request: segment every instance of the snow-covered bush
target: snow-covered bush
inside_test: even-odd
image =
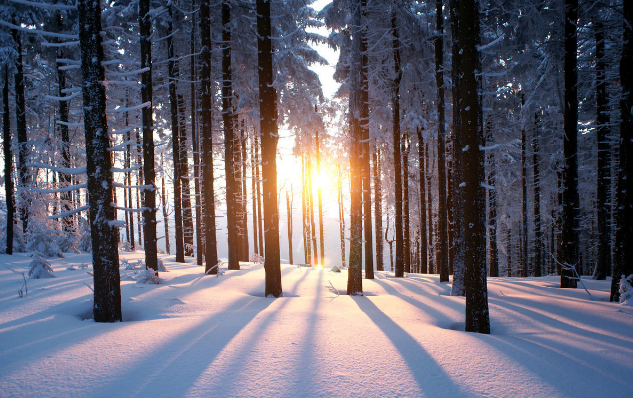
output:
[[[53,274],[53,270],[49,263],[39,254],[37,252],[34,257],[29,266],[28,276],[32,279],[49,278],[55,277]]]
[[[620,280],[619,288],[620,298],[620,302],[623,304],[633,305],[633,273],[627,277],[622,276]]]
[[[23,238],[22,231],[18,224],[13,224],[13,252],[26,252],[26,247]],[[0,225],[2,225],[0,232],[0,253],[5,255],[6,251],[6,213],[0,212]]]
[[[48,220],[42,221],[36,220],[29,222],[26,251],[31,251],[39,253],[43,256],[48,257],[58,257],[63,258],[63,251],[57,243],[61,231],[57,228]]]
[[[78,239],[78,249],[84,252],[92,252],[92,243],[91,239],[90,226],[88,221],[82,217],[79,219],[80,229]]]
[[[250,262],[259,264],[263,264],[264,262],[264,258],[258,254],[256,253],[254,253],[250,255]]]
[[[162,259],[158,259],[158,271],[161,272],[169,272],[166,268]]]
[[[140,272],[139,276],[136,280],[136,283],[143,284],[161,284],[164,282],[162,278],[158,277],[158,276],[157,272],[151,269],[146,269],[141,271]]]

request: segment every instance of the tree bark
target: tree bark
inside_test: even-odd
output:
[[[203,265],[203,258],[204,248],[202,236],[203,229],[202,216],[203,210],[202,205],[202,197],[200,183],[201,174],[200,169],[200,150],[198,137],[197,122],[198,118],[196,80],[197,80],[196,67],[196,55],[192,55],[196,53],[195,36],[196,17],[194,12],[192,16],[192,21],[190,41],[190,52],[192,56],[190,63],[190,74],[191,86],[190,90],[191,100],[191,133],[193,157],[194,189],[195,196],[196,240],[196,256],[198,265]],[[191,8],[195,8],[195,3],[194,1]]]
[[[527,140],[525,124],[528,122],[524,122],[521,132],[521,145],[522,191],[522,218],[521,241],[521,277],[529,277],[528,256],[528,203],[527,180]],[[522,119],[527,117],[527,113],[524,109],[525,101],[523,92],[521,94],[521,111]]]
[[[372,240],[371,193],[370,180],[371,182],[370,157],[369,132],[369,91],[368,68],[367,39],[368,32],[367,9],[367,0],[361,0],[361,24],[362,22],[360,46],[361,56],[360,81],[361,85],[360,90],[361,101],[360,108],[360,125],[362,145],[361,165],[362,169],[363,215],[364,241],[364,257],[365,279],[374,279],[374,270]]]
[[[409,170],[408,165],[409,161],[408,157],[409,153],[409,139],[408,134],[404,134],[402,146],[403,148],[402,152],[403,190],[403,232],[404,254],[404,262],[403,264],[405,272],[410,273],[412,272],[411,265],[411,246],[410,225],[409,202]]]
[[[374,168],[373,166],[374,184],[374,205],[375,221],[376,267],[377,271],[384,271],[384,258],[382,224],[382,197],[381,174],[381,170],[380,155],[378,147],[374,144],[373,160]]]
[[[152,22],[150,12],[150,0],[139,0],[139,15],[141,54],[141,68],[150,68],[141,74],[141,97],[143,103],[149,103],[142,110],[143,140],[143,170],[145,187],[143,188],[144,202],[142,211],[144,222],[144,246],[146,265],[147,269],[158,270],[156,227],[156,206],[155,197],[156,193],[154,159],[153,122],[152,75],[151,34]]]
[[[11,151],[10,115],[9,100],[9,78],[8,65],[5,65],[4,77],[3,94],[3,142],[5,190],[5,195],[7,212],[6,217],[6,248],[5,253],[9,255],[13,255],[13,239],[14,233],[13,229],[15,208],[14,203],[14,187],[12,177],[12,171],[13,163]]]
[[[419,188],[420,206],[420,247],[419,251],[420,263],[420,273],[427,274],[428,272],[428,259],[427,254],[428,250],[427,229],[427,213],[426,206],[427,208],[426,193],[426,172],[424,158],[424,142],[422,133],[422,129],[418,128],[416,132],[418,141]]]
[[[577,284],[576,276],[573,269],[578,265],[578,228],[579,224],[578,215],[579,206],[578,183],[577,140],[578,107],[577,94],[577,18],[578,0],[565,0],[565,32],[564,81],[564,126],[563,149],[564,160],[562,187],[562,219],[561,248],[559,262],[565,266],[561,272],[560,288],[576,288]]]
[[[396,16],[394,11],[391,12],[391,27],[393,36],[392,45],[395,77],[393,82],[394,86],[393,101],[393,144],[394,156],[395,190],[395,240],[396,244],[395,263],[395,277],[404,277],[404,250],[403,213],[402,208],[403,204],[401,158],[401,142],[400,119],[400,83],[402,78],[400,52],[400,44],[398,32],[396,24]]]
[[[118,246],[118,231],[110,222],[114,220],[113,193],[112,161],[110,152],[106,109],[105,74],[102,62],[104,58],[101,33],[102,29],[100,3],[84,0],[78,0],[79,22],[79,36],[80,40],[84,125],[86,148],[86,159],[89,212],[91,229],[94,287],[93,313],[96,322],[113,322],[122,320]]]
[[[203,166],[202,173],[204,203],[205,245],[205,274],[217,274],[218,260],[215,215],[215,207],[213,157],[212,102],[211,67],[211,45],[212,45],[210,28],[211,24],[209,5],[209,0],[201,0],[200,7],[201,52],[200,50],[201,74],[201,137],[203,150],[202,159]]]
[[[276,155],[278,136],[277,92],[273,84],[274,80],[272,34],[270,12],[270,1],[262,0],[256,0],[258,45],[258,69],[259,85],[260,123],[262,138],[262,176],[264,180],[263,187],[264,222],[265,240],[266,241],[264,266],[265,270],[265,296],[279,297],[283,295],[281,280],[279,238],[279,219],[277,203],[277,176]]]
[[[490,334],[490,327],[487,292],[486,261],[486,227],[484,175],[484,137],[482,118],[481,87],[481,63],[478,48],[480,44],[479,9],[479,1],[462,1],[459,5],[459,21],[460,55],[463,74],[460,84],[461,107],[460,111],[462,120],[461,130],[464,145],[463,158],[464,164],[463,171],[465,185],[463,189],[464,211],[464,228],[465,270],[464,277],[466,296],[465,331]]]
[[[534,265],[533,274],[536,278],[542,276],[543,262],[543,237],[541,219],[541,208],[540,204],[541,200],[541,191],[540,187],[541,181],[539,162],[539,135],[538,114],[535,114],[535,118],[534,135],[532,143],[533,180],[534,182],[534,237]]]
[[[619,153],[620,159],[619,164],[617,210],[618,227],[616,231],[616,252],[613,269],[610,301],[620,301],[619,284],[622,276],[626,277],[633,273],[633,230],[633,175],[633,77],[630,72],[633,68],[633,3],[625,1],[623,5],[624,27],[623,39],[624,43],[620,63],[620,78],[622,86],[622,96],[620,102],[621,119],[620,126],[620,137],[621,141]]]

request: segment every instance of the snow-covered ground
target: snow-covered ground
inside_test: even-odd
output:
[[[31,258],[26,254],[0,255],[0,397],[395,397],[477,397],[630,397],[633,390],[633,307],[608,302],[609,281],[583,280],[592,296],[583,289],[559,290],[557,277],[529,278],[493,278],[488,281],[492,335],[463,333],[464,298],[449,297],[450,284],[440,284],[437,275],[412,275],[399,279],[380,271],[374,281],[364,280],[365,297],[345,297],[347,273],[282,265],[284,298],[264,298],[264,272],[261,265],[243,264],[242,271],[226,271],[220,276],[202,276],[202,266],[173,263],[173,256],[162,256],[169,272],[161,273],[164,285],[137,284],[135,271],[122,269],[122,302],[124,323],[98,324],[91,320],[92,303],[90,255],[67,254],[65,259],[50,260],[56,278],[28,280],[26,297],[17,296]],[[144,255],[138,252],[120,254],[133,265]]]

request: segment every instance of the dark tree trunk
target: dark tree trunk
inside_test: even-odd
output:
[[[534,184],[534,241],[534,268],[533,272],[534,276],[538,277],[542,276],[543,260],[543,237],[541,221],[541,211],[540,204],[541,200],[540,187],[541,182],[540,178],[539,157],[539,144],[538,115],[535,113],[535,118],[534,135],[532,145],[533,178]]]
[[[13,239],[14,211],[15,213],[12,173],[13,161],[12,163],[11,145],[9,97],[9,80],[8,65],[5,65],[3,92],[3,142],[5,190],[5,195],[7,212],[6,217],[6,249],[5,254],[13,255]]]
[[[270,1],[256,0],[257,15],[259,92],[262,144],[262,162],[263,192],[264,196],[263,203],[264,207],[265,255],[264,265],[265,271],[265,296],[279,297],[283,295],[281,280],[279,238],[279,219],[277,203],[277,176],[276,155],[278,135],[277,117],[277,94],[274,86],[273,51],[271,35]]]
[[[215,215],[214,177],[213,166],[212,99],[211,68],[211,41],[209,0],[200,0],[200,24],[201,48],[200,55],[201,71],[200,75],[201,85],[201,137],[203,150],[202,159],[203,167],[202,174],[204,203],[205,247],[205,274],[217,274],[218,260]]]
[[[261,191],[262,183],[261,178],[262,160],[260,148],[260,143],[261,141],[256,138],[255,143],[256,147],[255,152],[257,161],[256,162],[256,177],[257,185],[256,189],[257,203],[258,231],[258,244],[259,248],[258,252],[263,258],[264,254],[264,244],[263,221],[262,200]]]
[[[140,40],[141,48],[141,68],[150,68],[141,74],[141,94],[142,102],[148,104],[142,110],[143,140],[143,169],[145,186],[143,190],[144,200],[143,208],[144,230],[144,249],[147,269],[158,270],[156,227],[156,208],[155,197],[156,193],[154,159],[153,124],[152,75],[151,35],[152,21],[150,13],[150,0],[139,0],[139,9]]]
[[[203,225],[202,220],[202,197],[200,183],[201,174],[200,171],[200,149],[198,139],[197,123],[198,113],[196,82],[197,78],[196,69],[196,56],[192,55],[190,63],[190,73],[191,87],[190,91],[191,99],[191,133],[193,157],[194,189],[195,196],[196,240],[196,256],[198,265],[203,265],[203,258],[204,248],[202,236]],[[190,44],[190,53],[195,54],[196,49],[195,42],[196,15],[192,14],[192,22]],[[192,7],[195,8],[195,1]]]
[[[527,180],[527,139],[525,126],[522,126],[521,147],[522,189],[522,219],[521,242],[521,277],[529,277],[528,256],[528,203]],[[522,117],[527,117],[527,112],[524,112],[524,108],[525,102],[523,93],[521,93],[521,111]]]
[[[162,195],[162,201],[163,219],[165,235],[165,246],[167,254],[170,254],[170,245],[169,222],[169,217],[167,206],[168,201],[167,200],[166,190],[165,173],[164,155],[161,152],[161,169],[163,170],[161,178],[162,188],[161,197]],[[126,214],[127,217],[127,211]]]
[[[452,166],[450,172],[450,180],[448,186],[452,199],[449,203],[449,210],[452,214],[451,221],[452,239],[448,239],[451,245],[449,251],[449,268],[453,273],[453,280],[451,295],[460,296],[465,295],[464,276],[465,258],[464,203],[462,183],[464,181],[463,150],[466,145],[463,140],[462,123],[462,110],[466,108],[462,106],[461,79],[463,75],[461,37],[459,32],[461,20],[457,14],[459,5],[456,0],[450,0],[449,4],[451,15],[451,29],[453,37],[452,52],[452,63],[451,76],[453,83],[452,87],[453,103],[453,129],[451,137],[452,145]]]
[[[113,201],[113,183],[111,154],[109,150],[109,140],[106,113],[105,70],[102,63],[104,58],[102,43],[101,7],[99,2],[80,0],[78,4],[79,20],[79,33],[81,52],[81,61],[85,140],[86,144],[86,157],[88,197],[91,232],[94,285],[94,294],[93,313],[96,322],[113,322],[122,320],[118,246],[118,230],[110,223],[114,218],[114,208],[110,205]]]
[[[129,169],[131,168],[131,159],[133,155],[132,148],[134,148],[134,152],[136,152],[136,146],[132,143],[131,138],[132,136],[130,131],[127,132],[127,141],[131,143],[128,146],[126,164],[126,168]],[[133,214],[129,214],[129,227],[130,235],[129,234],[130,248],[135,251],[136,246],[135,242],[134,219]],[[133,206],[132,197],[132,189],[127,189],[128,200],[128,204],[127,206],[131,208]],[[127,183],[130,187],[132,184],[132,172],[130,171],[126,173],[127,175]],[[126,126],[130,125],[129,124],[129,120],[126,112]],[[128,212],[126,212],[126,217],[128,214]]]
[[[250,259],[248,224],[248,216],[247,205],[248,201],[247,182],[247,157],[246,140],[245,123],[243,119],[240,134],[241,153],[242,157],[241,161],[242,163],[242,176],[241,174],[242,182],[242,194],[241,198],[242,220],[241,222],[242,226],[242,252],[240,257],[242,261],[249,261]]]
[[[179,159],[181,186],[183,221],[183,229],[184,251],[185,256],[193,256],[194,252],[193,247],[194,243],[193,218],[191,200],[191,187],[189,177],[189,170],[187,149],[186,122],[186,108],[184,104],[184,99],[182,95],[178,94],[179,121],[180,125],[178,129],[179,137],[179,143],[178,147],[180,152]]]
[[[609,136],[610,132],[609,124],[608,103],[605,74],[606,72],[605,53],[604,28],[601,21],[596,21],[595,27],[596,53],[596,95],[597,117],[598,165],[597,197],[598,223],[598,257],[594,274],[594,279],[602,280],[606,279],[607,271],[612,266],[611,255],[610,200],[611,181]]]
[[[425,144],[425,158],[426,170],[428,171],[426,180],[427,188],[427,200],[426,198],[427,206],[428,234],[428,244],[427,244],[429,256],[428,273],[440,273],[436,266],[438,262],[436,259],[437,251],[435,250],[433,212],[432,185],[431,161],[429,148],[431,144]]]
[[[173,45],[173,28],[171,20],[173,19],[173,6],[169,5],[169,11],[170,17],[168,25],[169,34],[166,40],[168,57],[169,94],[172,135],[173,183],[174,213],[175,225],[175,262],[185,263],[183,224],[181,177],[181,162],[180,137],[178,111],[177,81],[179,72]]]
[[[339,227],[339,231],[341,254],[341,265],[346,268],[346,253],[345,230],[345,220],[344,205],[343,188],[342,181],[343,183],[341,166],[337,164],[337,175],[338,197],[338,205]]]
[[[232,92],[231,49],[230,45],[231,39],[231,34],[229,25],[231,20],[230,11],[230,6],[227,0],[222,1],[222,113],[224,137],[226,193],[228,249],[228,268],[231,270],[239,270],[238,232],[236,194],[236,184],[234,162],[234,148],[235,140],[233,127]]]
[[[363,218],[364,240],[365,245],[364,250],[364,257],[365,279],[374,279],[374,270],[372,240],[371,193],[370,180],[371,182],[370,157],[369,132],[369,91],[368,68],[367,41],[368,22],[367,17],[367,0],[361,0],[361,20],[362,26],[360,47],[361,55],[360,81],[361,85],[360,90],[361,101],[360,108],[360,127],[362,144],[361,165],[362,181],[363,203]]]
[[[428,274],[428,259],[427,254],[428,250],[427,229],[427,216],[426,185],[426,174],[424,154],[424,142],[421,128],[417,128],[418,150],[419,180],[420,213],[420,247],[419,251],[420,265],[419,273]]]
[[[633,169],[633,77],[631,73],[633,66],[633,4],[630,0],[623,3],[624,25],[624,43],[620,63],[620,77],[623,95],[620,101],[621,120],[620,125],[620,135],[621,141],[619,153],[620,160],[619,164],[617,208],[617,216],[618,226],[616,234],[616,252],[613,270],[610,300],[618,302],[620,298],[619,285],[622,276],[626,277],[633,273],[633,223]]]
[[[565,160],[563,168],[562,195],[562,221],[561,248],[559,262],[564,265],[561,275],[561,288],[575,288],[577,284],[576,276],[573,269],[578,265],[578,230],[579,222],[578,217],[579,205],[578,184],[577,135],[578,112],[577,89],[577,18],[578,0],[565,0],[565,32],[564,83],[565,88],[563,153]]]
[[[489,239],[489,275],[492,277],[499,277],[499,268],[497,242],[497,212],[496,208],[497,204],[496,195],[497,197],[495,175],[496,177],[496,165],[494,152],[490,148],[487,152],[488,162],[488,169],[487,184],[489,188],[487,192],[488,196],[488,221],[489,227],[487,230]],[[489,121],[486,126],[487,130],[486,146],[491,148],[494,144],[493,131]]]
[[[405,272],[410,273],[412,272],[411,265],[411,246],[410,225],[409,202],[409,171],[408,164],[409,146],[410,146],[408,134],[403,135],[402,151],[403,191],[403,226],[404,260],[404,264],[403,264]]]
[[[377,271],[384,271],[384,262],[383,258],[384,256],[382,236],[382,198],[381,175],[380,153],[378,147],[374,144],[373,162],[374,166],[373,170],[374,184],[374,198],[375,225],[376,247],[376,267]]]
[[[446,162],[445,155],[446,152],[445,145],[446,134],[445,129],[445,98],[443,48],[443,39],[444,31],[443,27],[442,0],[436,0],[436,11],[437,15],[436,24],[435,57],[435,70],[436,82],[438,93],[438,150],[437,162],[438,184],[438,207],[437,250],[435,250],[436,258],[436,267],[440,277],[440,282],[449,282],[448,246],[447,206],[446,173],[445,166]]]
[[[18,150],[18,192],[19,198],[18,202],[20,217],[22,220],[22,231],[25,235],[28,229],[29,207],[29,194],[25,191],[30,185],[30,179],[26,165],[29,153],[27,142],[26,113],[25,93],[23,67],[22,45],[20,33],[16,30],[12,30],[13,39],[16,44],[16,49],[18,56],[15,62],[16,71],[14,75],[15,103],[16,123],[16,127]]]
[[[484,136],[482,118],[481,89],[481,63],[478,48],[480,44],[479,9],[479,1],[466,2],[462,1],[459,5],[459,33],[461,56],[460,54],[463,76],[460,83],[461,110],[462,120],[461,130],[464,145],[463,158],[464,164],[463,171],[465,185],[463,189],[464,211],[464,225],[469,227],[464,229],[465,262],[464,278],[466,294],[466,302],[465,331],[490,334],[490,327],[487,292],[486,261],[486,237],[485,190],[483,186],[485,181],[484,164]]]
[[[400,82],[402,76],[400,62],[400,44],[398,32],[396,24],[396,15],[392,10],[391,19],[391,26],[393,37],[392,46],[394,62],[394,71],[395,75],[393,83],[394,84],[393,103],[393,144],[394,156],[395,190],[395,239],[396,243],[395,264],[395,277],[404,277],[404,242],[402,205],[403,205],[401,158],[400,106]]]
[[[256,185],[259,186],[256,175],[257,164],[256,163],[257,161],[255,153],[256,141],[256,133],[254,133],[253,138],[251,142],[251,182],[252,202],[253,224],[253,250],[254,254],[259,254],[258,245],[258,229],[259,219],[257,210],[257,206]]]
[[[362,106],[361,82],[362,76],[362,62],[361,43],[362,39],[361,20],[361,0],[352,0],[351,5],[351,13],[353,22],[352,33],[353,38],[351,60],[351,90],[349,102],[350,109],[349,120],[351,144],[350,155],[350,243],[349,266],[347,288],[347,295],[362,295],[362,242],[363,238],[362,229],[362,162],[360,158],[362,154],[361,110]]]

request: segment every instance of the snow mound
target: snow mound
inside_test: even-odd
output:
[[[163,279],[159,277],[157,272],[151,269],[147,269],[140,272],[138,278],[136,279],[136,283],[141,284],[163,284],[164,280]]]
[[[34,259],[31,262],[29,266],[28,276],[32,279],[51,278],[56,277],[53,274],[53,270],[49,263],[40,255],[36,254]]]
[[[633,306],[633,300],[631,300],[633,297],[633,273],[627,277],[622,276],[620,280],[619,288],[620,298],[620,303],[627,305]]]

